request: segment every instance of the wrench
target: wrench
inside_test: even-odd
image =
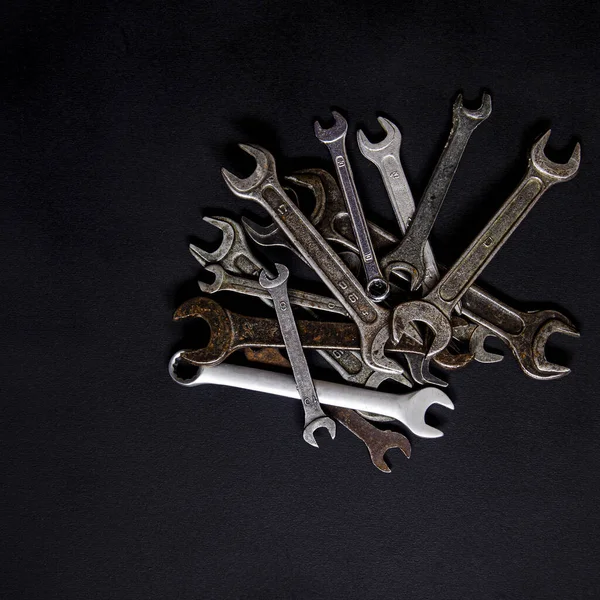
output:
[[[318,448],[314,435],[315,429],[326,428],[333,440],[336,434],[336,427],[334,421],[325,415],[320,406],[317,393],[315,389],[291,307],[287,291],[287,282],[289,275],[289,270],[284,265],[275,263],[277,274],[273,279],[269,277],[266,270],[262,270],[259,277],[259,282],[262,287],[268,290],[271,296],[287,352],[303,407],[305,418],[303,436],[306,442]]]
[[[579,335],[569,319],[560,313],[556,313],[556,317],[545,311],[538,313],[538,327],[522,327],[522,323],[531,321],[530,313],[522,312],[504,304],[476,285],[472,285],[461,300],[467,308],[463,308],[463,313],[486,329],[498,332],[498,336],[508,345],[522,370],[528,376],[538,379],[552,379],[563,376],[571,371],[565,367],[547,362],[544,355],[544,346],[549,336],[555,333],[562,333],[573,336]],[[333,194],[326,197],[316,193],[315,200],[317,205],[314,212],[318,230],[323,232],[326,239],[340,243],[350,250],[356,251],[343,203]],[[382,248],[399,242],[398,238],[369,222],[369,227],[376,227],[378,235],[373,237]],[[481,362],[488,362],[488,353],[483,346],[484,331],[480,330],[477,336],[471,338],[476,347],[475,359]],[[307,170],[295,176],[299,184],[302,177],[322,177],[332,180],[330,175],[320,170]],[[351,237],[342,237],[341,231]],[[507,329],[512,335],[506,334]]]
[[[464,108],[461,93],[457,98],[453,107],[453,125],[448,139],[417,209],[415,213],[414,203],[401,164],[399,154],[401,138],[398,128],[386,119],[379,119],[380,123],[388,135],[380,144],[371,144],[362,131],[358,132],[360,149],[364,156],[378,167],[393,205],[401,231],[406,233],[399,246],[386,255],[381,264],[387,277],[393,272],[405,271],[410,275],[412,291],[423,285],[425,293],[431,290],[439,279],[439,272],[428,239],[434,223],[444,200],[470,137],[473,132],[491,113],[491,96],[484,92],[481,107],[475,111]]]
[[[213,253],[208,253],[197,248],[200,252],[192,254],[204,268],[208,267],[207,261],[220,256],[220,263],[227,265],[232,271],[246,275],[258,274],[265,266],[254,256],[249,247],[243,229],[234,221],[221,217],[215,217],[208,222],[223,220],[223,224],[220,229],[231,232],[231,239],[223,239],[222,247]],[[337,349],[336,351],[318,350],[319,354],[331,363],[332,361],[337,363],[338,371],[346,380],[353,381],[353,375],[360,372],[365,374],[367,387],[377,387],[384,379],[390,379],[412,388],[412,384],[402,373],[388,373],[384,376],[378,377],[374,375],[377,371],[370,369],[362,360],[359,353]],[[231,273],[225,270],[223,273],[225,281]]]
[[[427,411],[431,405],[438,404],[453,411],[454,406],[449,397],[440,389],[429,387],[405,394],[391,394],[373,390],[316,380],[314,384],[321,403],[329,405],[386,415],[399,421],[418,437],[435,438],[443,436],[443,432],[426,424],[424,418]],[[224,363],[210,368],[200,367],[195,375],[189,379],[183,379],[176,374],[176,367],[179,361],[185,357],[185,351],[179,351],[172,356],[169,363],[169,372],[174,381],[183,386],[192,387],[209,383],[217,384],[299,399],[299,394],[292,376],[269,371]]]
[[[580,144],[576,144],[571,157],[566,164],[554,163],[545,156],[544,149],[551,133],[549,130],[534,144],[530,152],[528,169],[523,179],[488,224],[427,296],[420,300],[410,301],[396,307],[393,317],[394,328],[393,333],[395,341],[399,340],[408,324],[418,321],[426,323],[435,334],[426,360],[446,347],[451,338],[452,330],[449,318],[455,306],[474,281],[522,221],[542,195],[554,184],[570,180],[576,175],[580,162]]]
[[[366,445],[373,464],[383,472],[390,473],[391,469],[385,459],[385,455],[388,450],[396,448],[400,449],[406,457],[410,459],[411,445],[407,438],[398,432],[387,430],[381,430],[371,424],[356,412],[351,410],[337,407],[329,406],[327,412],[343,425]],[[274,348],[264,348],[260,354],[253,352],[251,348],[246,348],[245,353],[249,360],[273,366],[284,366],[291,367],[290,363],[281,355],[280,351]],[[391,418],[378,415],[372,415],[372,420],[383,418],[387,421]]]
[[[235,351],[247,347],[285,347],[285,342],[276,319],[243,316],[224,308],[214,300],[201,296],[184,302],[174,313],[173,320],[178,321],[193,319],[203,319],[210,329],[210,339],[205,347],[192,351],[186,351],[184,358],[192,363],[205,366],[213,366],[219,364]],[[324,349],[348,351],[360,349],[360,332],[354,323],[330,322],[299,320],[297,326],[304,349]],[[425,355],[426,347],[409,338],[403,344],[387,349],[392,352],[406,352]]]
[[[333,160],[351,221],[367,281],[366,288],[367,295],[374,301],[379,302],[385,299],[389,293],[389,286],[383,276],[379,267],[366,221],[356,188],[345,145],[345,141],[348,125],[346,119],[336,111],[331,111],[334,118],[334,126],[324,129],[317,120],[314,124],[314,129],[316,138],[326,145]]]
[[[405,373],[401,366],[384,355],[384,347],[390,335],[390,311],[378,305],[366,295],[363,289],[351,272],[305,216],[287,196],[277,180],[274,157],[260,147],[240,144],[241,148],[257,160],[255,171],[248,177],[242,180],[223,168],[222,173],[229,188],[239,197],[254,200],[264,208],[287,235],[290,240],[301,252],[306,260],[344,307],[350,316],[359,327],[361,338],[361,355],[366,364],[373,369],[393,373]]]

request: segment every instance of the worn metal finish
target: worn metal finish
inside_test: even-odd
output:
[[[226,309],[213,299],[203,296],[199,296],[183,303],[175,312],[172,318],[176,321],[183,321],[189,319],[200,319],[206,322],[210,331],[210,337],[205,347],[186,351],[184,358],[197,365],[212,366],[219,364],[235,351],[247,347],[272,347],[285,348],[285,343],[276,319],[245,316]],[[324,349],[346,351],[359,351],[361,346],[360,331],[354,323],[346,322],[328,322],[308,320],[298,320],[296,324],[303,347],[307,349]],[[425,346],[407,337],[401,345],[393,346],[389,341],[385,351],[395,353],[407,352],[424,355],[427,351]]]
[[[530,153],[528,170],[518,186],[487,225],[433,289],[421,300],[410,301],[396,307],[393,318],[394,328],[393,335],[395,341],[399,341],[408,325],[418,321],[426,323],[434,333],[428,354],[429,358],[444,349],[450,341],[452,332],[450,317],[453,309],[477,277],[515,230],[543,194],[554,184],[567,181],[574,177],[579,167],[580,159],[580,145],[576,145],[571,157],[566,164],[554,163],[545,156],[544,149],[550,135],[549,131],[533,145]]]
[[[426,248],[429,236],[468,142],[473,132],[491,113],[491,97],[485,92],[481,106],[476,110],[465,109],[462,102],[462,95],[459,95],[453,106],[453,124],[449,137],[422,198],[400,244],[380,261],[386,275],[400,271],[408,273],[410,277],[412,290],[417,289],[427,281],[425,292],[431,291],[439,279],[439,272],[431,253],[426,261]]]
[[[314,125],[315,137],[327,146],[334,164],[340,185],[350,217],[366,279],[366,291],[370,298],[377,302],[384,300],[389,293],[389,286],[380,269],[356,187],[345,144],[346,135],[348,130],[348,124],[345,118],[336,111],[331,111],[334,118],[334,125],[329,128],[323,128],[317,120]]]
[[[325,415],[319,404],[318,397],[304,352],[287,292],[287,282],[289,275],[289,270],[284,265],[276,263],[275,266],[277,273],[274,278],[269,277],[265,270],[261,271],[259,278],[260,285],[270,293],[274,306],[298,391],[300,395],[305,417],[303,436],[306,442],[318,448],[314,435],[315,430],[323,428],[328,431],[332,439],[336,436],[336,427],[334,421]]]
[[[321,404],[386,415],[400,422],[416,435],[423,438],[437,438],[443,436],[443,432],[425,423],[426,412],[434,403],[451,410],[455,407],[449,397],[439,388],[429,387],[405,394],[394,394],[329,382],[315,380],[314,384]],[[224,363],[213,367],[199,367],[197,372],[193,377],[186,379],[180,377],[177,373],[177,364],[185,357],[186,351],[179,351],[172,356],[169,362],[169,373],[173,380],[182,386],[191,387],[206,384],[217,384],[299,399],[300,397],[293,377],[286,374]]]
[[[361,355],[366,364],[374,370],[404,374],[404,369],[385,355],[384,347],[390,336],[390,311],[378,305],[366,295],[361,285],[343,262],[305,216],[286,195],[277,179],[274,157],[268,152],[258,146],[240,145],[240,147],[255,158],[257,163],[254,173],[242,180],[223,168],[222,173],[227,185],[237,196],[253,200],[261,205],[270,215],[302,253],[306,260],[344,307],[358,326],[361,336]]]
[[[389,430],[381,430],[369,423],[363,416],[352,410],[333,406],[329,406],[327,410],[328,414],[345,427],[364,443],[367,448],[373,465],[383,472],[390,473],[391,469],[385,459],[387,451],[395,448],[400,449],[406,458],[410,458],[411,448],[409,440],[401,433]],[[259,351],[247,348],[245,354],[249,360],[270,366],[286,366],[291,368],[291,364],[281,355],[280,351],[274,348],[266,348]],[[378,418],[388,421],[393,419],[379,415],[375,415],[371,417]],[[333,361],[333,365],[338,364]]]

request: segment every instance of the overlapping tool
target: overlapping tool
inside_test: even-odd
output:
[[[389,119],[378,118],[386,138],[373,144],[361,130],[356,134],[361,154],[378,168],[397,220],[397,230],[391,233],[366,220],[354,180],[346,148],[347,122],[339,113],[333,111],[333,126],[326,128],[315,122],[315,135],[329,150],[335,175],[315,167],[279,177],[273,155],[260,146],[240,144],[240,148],[256,160],[255,172],[244,179],[223,168],[222,175],[229,189],[242,200],[255,202],[273,221],[266,228],[244,218],[205,217],[205,221],[223,231],[221,247],[210,253],[192,244],[189,251],[215,279],[211,284],[198,282],[203,295],[187,301],[175,311],[174,320],[203,319],[210,327],[209,343],[175,353],[168,367],[174,381],[189,387],[210,383],[237,387],[299,399],[304,410],[303,438],[316,447],[315,430],[324,429],[334,438],[338,421],[365,443],[374,465],[386,473],[391,469],[384,456],[389,449],[398,448],[409,458],[412,449],[406,436],[390,428],[399,423],[416,436],[433,439],[444,434],[424,421],[427,409],[434,404],[453,410],[453,403],[441,388],[448,384],[430,369],[452,370],[463,368],[473,361],[495,363],[504,357],[483,348],[486,338],[493,335],[507,345],[524,373],[537,380],[563,378],[570,369],[547,361],[543,350],[551,334],[579,335],[571,320],[556,310],[520,311],[497,299],[474,284],[476,279],[540,198],[552,186],[575,177],[580,164],[580,145],[576,144],[569,160],[563,164],[550,161],[544,151],[550,135],[550,130],[532,144],[523,179],[454,264],[445,267],[437,261],[430,244],[430,234],[472,133],[491,115],[491,97],[485,92],[478,110],[465,108],[460,94],[453,105],[451,133],[417,207],[400,161],[401,133]],[[285,247],[297,255],[317,274],[329,292],[322,295],[288,287],[289,269],[285,264],[260,262],[250,244],[264,248]],[[264,302],[274,308],[273,318],[231,312],[212,295],[222,291],[235,292]],[[306,351],[316,351],[345,380],[345,384],[313,380]],[[314,210],[307,216],[302,210],[292,189],[308,191],[314,197]],[[386,379],[411,389],[415,383],[423,387],[401,393],[380,392],[377,388]],[[181,361],[198,367],[195,377],[184,379],[177,373]],[[223,363],[236,350],[243,350],[249,366]]]

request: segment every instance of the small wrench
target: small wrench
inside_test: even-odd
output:
[[[379,302],[385,299],[389,293],[389,286],[382,274],[375,253],[366,221],[355,184],[345,145],[345,140],[348,128],[348,124],[345,118],[336,111],[331,111],[334,118],[334,126],[324,129],[317,120],[314,125],[315,137],[326,145],[334,163],[346,204],[359,250],[359,255],[362,261],[367,283],[366,288],[367,295],[374,301]]]
[[[443,436],[443,432],[426,424],[424,418],[428,409],[435,403],[453,411],[454,406],[449,397],[440,389],[429,387],[405,394],[393,394],[324,381],[314,380],[315,387],[322,404],[386,415],[399,421],[418,437],[427,438],[437,438]],[[175,373],[178,362],[185,357],[185,351],[179,351],[172,356],[169,363],[169,372],[172,379],[182,386],[191,387],[211,383],[300,399],[293,376],[289,375],[225,363],[214,367],[199,367],[197,373],[189,379],[183,379]]]
[[[361,355],[366,364],[374,370],[404,374],[402,367],[384,354],[384,347],[390,336],[390,311],[378,305],[366,295],[362,287],[345,264],[316,230],[305,216],[287,196],[277,180],[274,157],[261,147],[241,144],[241,148],[254,157],[257,163],[255,170],[249,177],[242,180],[223,168],[222,174],[229,188],[239,197],[253,200],[258,203],[265,209],[302,253],[307,262],[329,288],[359,327],[361,338]]]
[[[276,277],[270,278],[265,270],[261,271],[259,278],[259,282],[262,287],[268,290],[271,296],[287,352],[303,407],[305,418],[303,436],[306,442],[318,448],[318,445],[314,437],[314,430],[325,427],[333,440],[336,434],[336,427],[334,421],[325,415],[320,406],[317,393],[310,372],[291,307],[287,291],[287,282],[289,275],[289,270],[284,265],[276,263],[275,266],[277,273]]]
[[[410,458],[411,452],[411,446],[409,440],[403,435],[398,432],[387,430],[381,430],[372,425],[355,411],[338,407],[329,406],[327,412],[365,444],[368,450],[373,465],[383,472],[390,473],[391,469],[385,459],[385,455],[388,450],[397,448],[402,451],[406,458]],[[278,349],[272,348],[264,348],[260,354],[247,347],[245,353],[247,358],[252,361],[272,366],[282,366],[291,367],[290,363],[283,357]],[[379,415],[370,415],[372,420],[384,419],[389,422],[390,418]]]
[[[477,277],[515,230],[543,194],[554,184],[570,180],[576,175],[580,162],[580,146],[577,142],[569,161],[565,164],[554,163],[545,156],[544,150],[550,135],[549,130],[533,146],[530,152],[529,165],[526,174],[514,191],[487,225],[433,289],[421,300],[410,301],[396,307],[393,318],[394,327],[393,334],[396,342],[400,339],[406,326],[420,320],[428,325],[435,334],[428,353],[428,358],[445,348],[451,339],[452,331],[450,317],[453,309]]]

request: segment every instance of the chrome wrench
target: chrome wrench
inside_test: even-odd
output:
[[[389,286],[386,280],[384,279],[377,260],[366,221],[355,184],[345,145],[345,140],[348,127],[346,119],[336,111],[331,111],[335,121],[332,127],[324,129],[317,120],[314,125],[315,137],[327,146],[333,160],[353,228],[366,278],[366,293],[372,300],[379,302],[385,299],[389,293]]]

